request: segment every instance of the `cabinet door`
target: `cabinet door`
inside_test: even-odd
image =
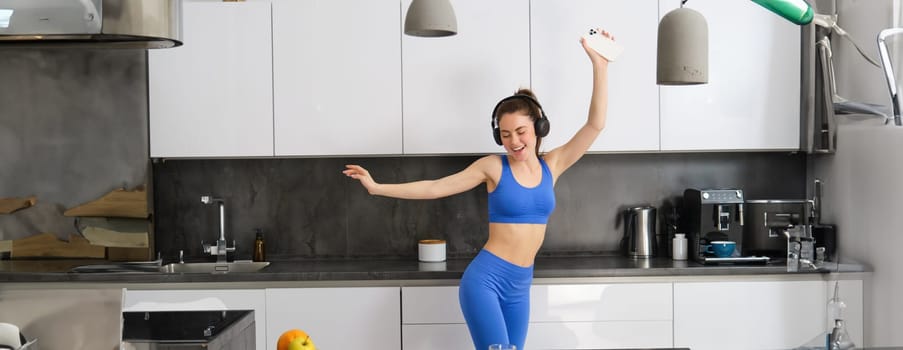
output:
[[[183,6],[183,45],[174,49],[148,50],[150,134],[151,157],[208,157],[273,156],[271,29],[271,16],[270,3],[265,1],[231,2],[184,1]]]
[[[533,87],[551,122],[551,131],[542,144],[547,151],[566,143],[586,122],[592,90],[592,66],[578,39],[591,28],[602,27],[613,34],[618,42],[625,47],[625,52],[608,67],[609,102],[606,127],[588,151],[659,151],[659,130],[658,87],[655,80],[656,43],[658,16],[658,2],[654,0],[569,0],[533,0],[531,8],[531,75]]]
[[[533,285],[530,292],[530,323],[525,347],[541,349],[577,349],[663,347],[672,347],[672,287],[670,283],[628,284],[615,284]],[[439,349],[460,349],[473,347],[458,302],[458,287],[402,287],[402,315],[404,348],[421,348],[432,343]]]
[[[402,323],[402,335],[403,349],[422,349],[453,350],[473,348],[473,344],[459,305],[457,286],[438,286],[434,287],[403,287],[401,299]]]
[[[401,39],[399,5],[398,0],[275,0],[273,4],[273,60],[275,152],[277,156],[312,155],[341,155],[402,154],[401,73]]]
[[[465,323],[456,323],[454,324],[406,324],[402,325],[402,349],[454,350],[471,349],[475,346]]]
[[[256,349],[266,349],[266,326],[267,314],[265,294],[264,289],[228,290],[206,290],[126,290],[123,298],[122,311],[189,311],[254,310],[256,333],[255,331]]]
[[[512,94],[519,88],[530,87],[529,12],[529,0],[459,0],[453,2],[459,31],[455,36],[439,38],[425,38],[402,35],[404,154],[465,154],[499,152],[504,150],[494,142],[490,126],[492,109],[499,100]],[[402,14],[408,7],[411,0],[402,0]]]
[[[753,282],[674,283],[674,346],[696,349],[785,349],[800,347],[825,332],[825,281],[796,281],[780,282],[764,281]]]
[[[531,290],[530,326],[525,347],[545,349],[646,348],[672,346],[672,283],[618,283],[614,284],[584,284],[534,285]]]
[[[750,1],[696,0],[687,3],[686,7],[699,11],[707,19],[709,38],[709,84],[687,86],[661,86],[661,146],[664,151],[703,150],[794,150],[799,148],[800,100],[800,64],[801,36],[799,27]],[[680,6],[680,0],[660,0],[660,16]]]
[[[375,287],[373,288],[308,288],[300,289],[288,288],[266,289],[267,308],[266,335],[267,349],[274,350],[280,335],[285,331],[291,329],[300,329],[307,332],[318,349],[357,349],[396,350],[401,348],[401,328],[399,294],[399,287]]]

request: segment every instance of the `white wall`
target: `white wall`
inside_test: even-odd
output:
[[[825,222],[838,224],[839,251],[842,259],[850,259],[864,263],[874,270],[871,278],[864,283],[864,343],[858,346],[903,346],[903,332],[899,331],[903,321],[903,299],[899,296],[903,288],[903,276],[894,272],[903,269],[903,127],[878,125],[868,122],[839,125],[837,136],[837,152],[832,155],[819,155],[812,158],[812,175],[825,180],[823,214]],[[889,105],[890,97],[882,71],[868,64],[849,43],[834,39],[835,67],[839,95],[852,100]],[[876,37],[880,30],[892,26],[900,17],[900,1],[880,0],[837,0],[839,23],[872,58],[878,59]],[[903,63],[903,56],[897,54],[898,59]]]

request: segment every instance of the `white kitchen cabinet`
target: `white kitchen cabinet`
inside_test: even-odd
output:
[[[693,0],[685,6],[698,11],[707,19],[709,39],[709,84],[660,87],[661,133],[661,150],[666,151],[729,150],[795,150],[799,148],[800,98],[800,64],[801,36],[799,27],[750,1]],[[660,0],[660,17],[680,6],[680,0]]]
[[[504,152],[493,140],[490,126],[492,109],[499,100],[512,94],[519,88],[530,87],[530,19],[529,0],[458,0],[453,3],[459,31],[454,37],[427,38],[402,35],[403,112],[404,154],[464,154]],[[405,12],[411,1],[403,0],[399,11]]]
[[[266,349],[267,309],[266,295],[263,289],[202,289],[200,290],[125,290],[122,306],[122,312],[141,311],[211,311],[234,310],[254,310],[256,349]]]
[[[190,0],[183,3],[182,22],[184,45],[175,48],[148,51],[150,157],[236,157],[273,155],[273,123],[271,5],[269,1],[228,2]]]
[[[823,334],[826,314],[826,283],[822,281],[753,281],[747,282],[720,282],[674,283],[674,346],[703,350],[708,349],[788,349],[798,347]]]
[[[397,0],[273,0],[273,64],[275,156],[402,154],[401,38],[399,4]]]
[[[451,324],[402,324],[402,349],[454,350],[469,349],[475,348],[473,342],[466,324],[462,323],[455,323]]]
[[[567,142],[586,122],[592,90],[593,67],[578,39],[591,28],[601,27],[614,35],[617,41],[625,47],[625,52],[608,67],[609,99],[606,128],[589,150],[609,152],[626,151],[659,151],[659,104],[655,73],[658,2],[654,0],[574,0],[570,1],[550,0],[531,0],[531,71],[532,85],[551,122],[551,132],[543,141],[544,149],[550,150]]]
[[[279,336],[288,329],[300,329],[308,333],[317,348],[328,349],[355,349],[396,350],[401,348],[400,339],[400,321],[399,287],[350,287],[348,288],[272,288],[266,290],[267,312],[267,322],[266,349],[274,350]]]
[[[530,326],[525,347],[539,349],[588,349],[611,348],[652,348],[672,346],[672,283],[619,283],[615,284],[584,284],[534,285],[531,291]]]
[[[531,288],[530,323],[525,347],[536,349],[582,349],[636,347],[672,347],[672,292],[671,283],[638,284],[584,284],[562,285],[535,285]],[[458,304],[458,287],[402,287],[402,329],[403,349],[414,348],[456,349],[469,348],[473,346]]]

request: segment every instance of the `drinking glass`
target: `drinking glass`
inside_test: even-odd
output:
[[[493,344],[489,346],[489,350],[517,350],[515,345],[511,344]]]

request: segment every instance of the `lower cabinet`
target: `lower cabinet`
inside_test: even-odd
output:
[[[750,281],[575,284],[536,284],[531,287],[530,322],[525,349],[671,348],[712,349],[786,349],[809,345],[823,336],[828,325],[826,303],[833,290],[834,281]],[[278,337],[287,330],[297,328],[308,333],[318,348],[383,350],[414,349],[449,350],[472,349],[473,345],[458,303],[458,286],[384,287],[154,290],[126,290],[123,300],[123,311],[255,310],[257,349],[275,350]],[[844,316],[851,336],[857,345],[862,345],[863,304],[861,279],[840,281],[840,294],[847,306]]]
[[[719,349],[787,349],[799,347],[822,335],[825,330],[826,298],[826,281],[773,281],[751,282],[733,282],[674,283],[674,346],[679,347],[688,347],[694,350]]]
[[[671,283],[641,283],[637,284],[583,284],[561,285],[534,285],[531,289],[530,323],[525,348],[532,349],[586,349],[609,348],[672,347],[672,294]],[[458,287],[402,287],[402,343],[404,349],[465,349],[474,347],[458,305]]]
[[[396,350],[401,349],[400,338],[401,328],[399,296],[399,287],[349,287],[347,288],[276,288],[266,289],[267,329],[265,349],[275,350],[277,341],[280,335],[287,330],[296,328],[307,332],[318,349],[343,349]]]

